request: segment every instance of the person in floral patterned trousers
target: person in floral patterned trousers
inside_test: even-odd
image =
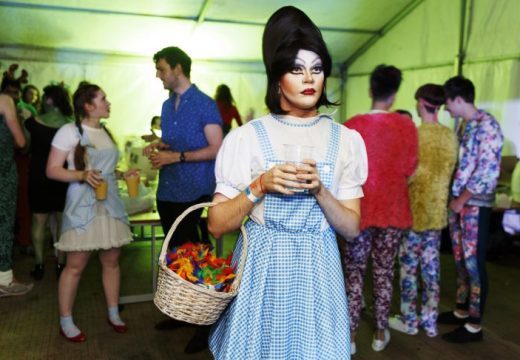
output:
[[[456,310],[439,314],[438,323],[460,325],[456,329],[441,336],[445,341],[456,343],[463,343],[483,340],[483,332],[481,325],[488,289],[485,261],[491,211],[500,169],[501,152],[503,144],[503,135],[498,122],[492,115],[474,106],[475,89],[472,81],[460,76],[448,80],[444,85],[446,96],[446,109],[453,118],[459,117],[464,120],[459,137],[459,160],[453,180],[449,208],[449,225],[457,273]]]
[[[438,334],[437,325],[438,308],[440,288],[440,253],[441,231],[447,224],[447,207],[450,183],[457,156],[458,145],[456,135],[452,130],[438,122],[438,111],[445,101],[443,86],[434,84],[425,84],[418,88],[415,95],[417,111],[422,121],[418,129],[419,143],[418,166],[415,173],[409,180],[409,193],[413,222],[412,230],[406,232],[401,241],[399,252],[401,300],[401,314],[388,319],[390,328],[411,335],[417,334],[419,325],[423,328],[428,336],[433,337]],[[421,268],[422,290],[420,319],[417,315],[417,275],[419,264]]]
[[[356,336],[360,321],[365,271],[370,258],[372,262],[374,317],[375,332],[372,341],[372,349],[377,352],[385,350],[390,341],[390,332],[388,328],[394,271],[394,264],[403,232],[411,227],[412,223],[408,192],[408,179],[415,171],[417,160],[417,130],[412,120],[400,114],[389,111],[395,101],[402,78],[400,70],[394,66],[381,64],[374,69],[370,76],[370,93],[372,100],[372,107],[368,113],[355,115],[343,125],[359,132],[365,143],[368,159],[368,177],[363,187],[364,196],[361,200],[361,233],[355,239],[345,239],[345,280],[349,305],[351,336],[351,355],[356,352]]]

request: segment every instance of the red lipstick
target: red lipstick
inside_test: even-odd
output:
[[[306,95],[314,95],[316,92],[317,91],[311,88],[308,88],[301,92],[301,94]]]

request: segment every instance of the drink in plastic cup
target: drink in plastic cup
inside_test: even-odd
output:
[[[303,160],[308,159],[313,159],[314,146],[290,144],[284,144],[284,153],[286,162],[293,165],[298,166],[303,165]],[[288,190],[295,192],[302,192],[306,189],[304,189],[289,187]]]
[[[134,198],[138,196],[139,192],[139,188],[140,176],[138,173],[124,177],[127,185],[128,190],[128,194],[130,198]]]
[[[106,180],[104,178],[100,183],[95,189],[96,200],[97,200],[101,201],[106,199],[107,197],[108,184]]]

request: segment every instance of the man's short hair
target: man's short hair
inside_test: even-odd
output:
[[[468,79],[462,76],[455,76],[446,81],[443,87],[447,99],[454,100],[459,95],[465,102],[473,104],[475,99],[475,88],[472,82]]]
[[[191,59],[184,51],[177,47],[166,47],[154,54],[153,59],[156,64],[160,59],[164,59],[170,66],[173,69],[177,64],[181,65],[184,75],[188,78],[190,77],[191,67]]]
[[[370,76],[370,89],[374,100],[386,100],[391,96],[397,93],[402,79],[401,71],[394,66],[382,64],[376,67],[373,71]]]

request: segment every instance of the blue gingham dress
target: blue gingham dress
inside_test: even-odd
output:
[[[333,360],[350,360],[350,339],[347,301],[339,253],[334,230],[329,227],[322,232],[321,227],[324,216],[314,196],[307,193],[301,193],[290,196],[279,194],[269,194],[265,196],[264,212],[265,226],[250,220],[246,223],[248,238],[248,255],[238,295],[230,304],[212,329],[209,344],[215,359],[242,360],[264,359],[269,360],[310,360],[314,359]],[[339,125],[331,122],[331,139],[325,161],[317,164],[322,183],[330,189],[332,185],[334,170],[340,140]],[[255,130],[259,139],[267,168],[285,161],[276,158],[267,133],[261,122],[254,122]],[[234,260],[239,260],[242,248],[242,240],[240,236],[235,247]]]

